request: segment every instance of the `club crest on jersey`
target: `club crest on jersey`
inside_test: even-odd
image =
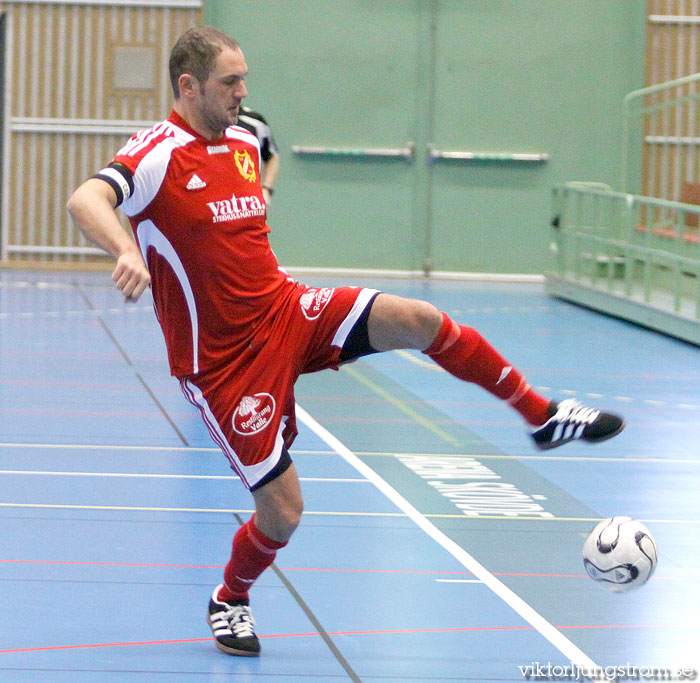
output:
[[[310,288],[300,297],[300,303],[304,316],[309,320],[315,320],[321,313],[333,295],[334,288],[324,288],[320,289]]]
[[[257,393],[252,396],[244,396],[234,412],[232,418],[232,425],[235,431],[243,436],[256,434],[266,428],[274,415],[276,406],[274,398],[270,394],[264,393]]]
[[[250,182],[255,182],[257,178],[254,164],[248,152],[244,150],[245,151],[236,151],[234,155],[235,162],[239,172],[244,178]]]

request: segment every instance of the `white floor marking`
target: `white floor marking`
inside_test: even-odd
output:
[[[54,444],[0,442],[0,447],[5,448],[25,448],[48,449],[71,450],[117,450],[130,451],[195,452],[208,452],[221,454],[221,450],[217,447],[166,446],[130,445],[86,444]]]
[[[202,480],[239,480],[239,476],[231,475],[188,475],[145,473],[111,473],[68,471],[47,471],[25,470],[0,470],[0,475],[32,475],[78,477],[130,478]],[[346,483],[369,483],[366,479],[358,478],[344,478],[300,477],[300,481],[305,482]]]
[[[346,447],[343,443],[316,421],[313,417],[297,404],[296,411],[299,420],[362,475],[370,481],[415,523],[420,528],[447,551],[476,577],[480,580],[564,655],[570,662],[588,670],[599,670],[598,666],[582,651],[522,599],[492,574],[460,546],[442,532],[382,478]]]
[[[65,316],[73,317],[78,316],[96,317],[108,314],[113,315],[120,315],[126,313],[153,313],[153,306],[132,306],[128,308],[110,308],[103,310],[88,309],[74,310],[29,311],[17,311],[0,313],[0,318],[5,319],[10,319],[14,317],[26,319],[59,318]]]

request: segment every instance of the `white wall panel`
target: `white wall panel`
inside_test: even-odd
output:
[[[5,74],[5,121],[4,138],[1,259],[79,260],[102,257],[100,251],[90,246],[72,225],[65,209],[66,200],[77,186],[104,165],[133,132],[169,115],[172,99],[167,70],[170,49],[179,35],[188,27],[201,24],[202,0],[130,0],[26,1],[3,3],[7,19]],[[150,47],[155,55],[155,88],[113,89],[113,52],[118,48]]]

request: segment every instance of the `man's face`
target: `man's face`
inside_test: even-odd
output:
[[[204,125],[214,137],[219,137],[228,126],[236,124],[242,99],[248,95],[244,80],[248,71],[244,56],[241,50],[234,50],[228,47],[224,47],[215,60],[214,67],[206,81],[200,85],[199,112]]]

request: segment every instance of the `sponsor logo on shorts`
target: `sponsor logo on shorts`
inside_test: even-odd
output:
[[[309,320],[314,320],[318,318],[325,307],[330,300],[334,292],[334,288],[324,288],[320,289],[310,288],[300,297],[300,303],[304,316]]]
[[[237,407],[233,414],[232,421],[232,425],[235,431],[242,435],[252,435],[257,433],[264,429],[270,423],[275,412],[275,400],[269,393],[257,393],[252,396],[244,396]]]

